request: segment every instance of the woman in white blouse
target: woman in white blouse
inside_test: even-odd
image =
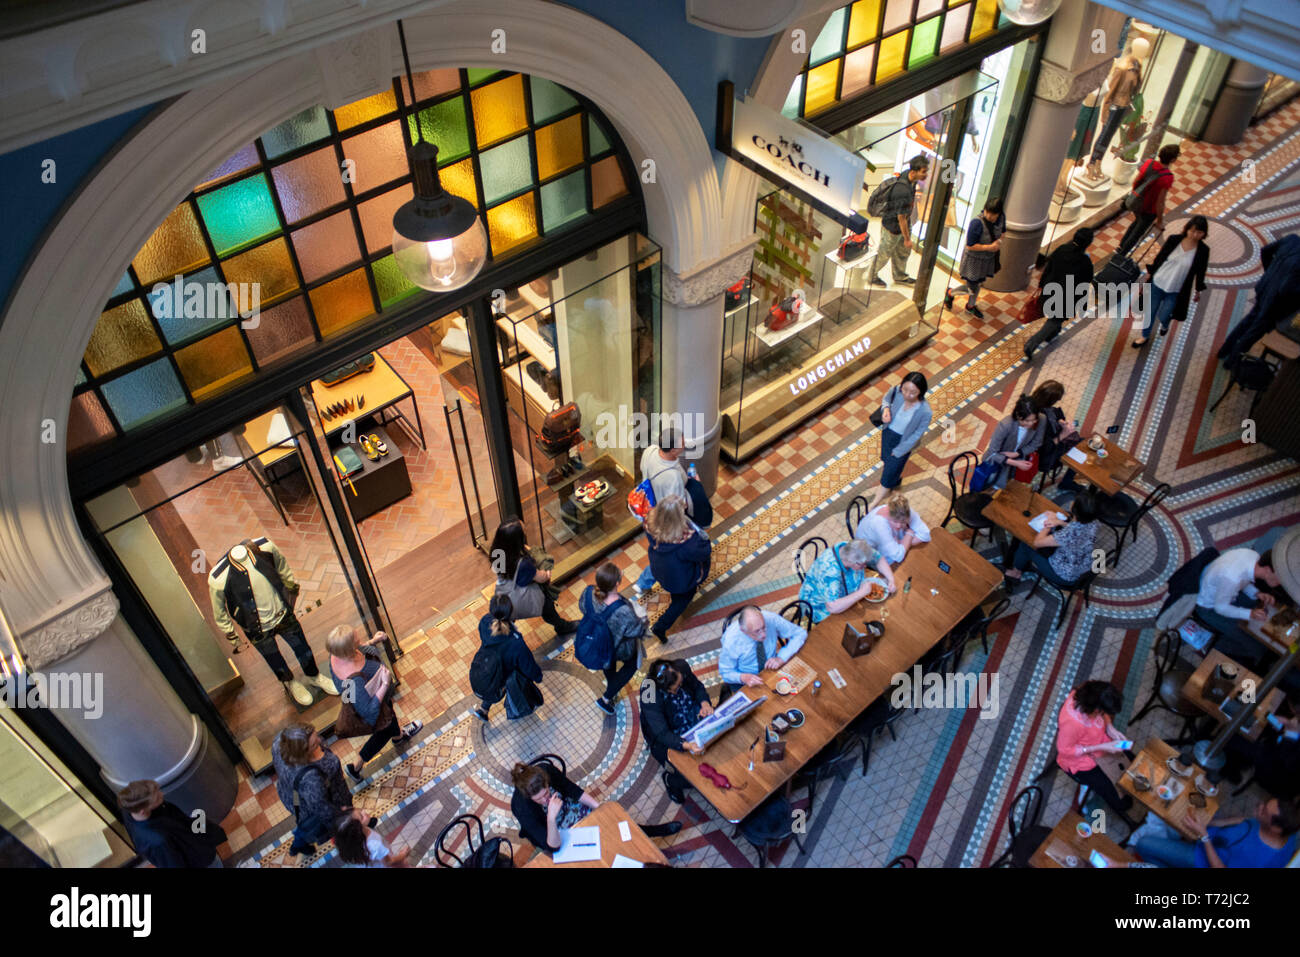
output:
[[[1204,216],[1197,215],[1189,219],[1181,235],[1168,237],[1142,279],[1150,284],[1148,300],[1145,304],[1145,325],[1141,336],[1132,343],[1133,347],[1139,348],[1149,342],[1154,324],[1159,321],[1161,336],[1167,333],[1172,318],[1182,322],[1187,316],[1190,304],[1199,301],[1200,292],[1206,287],[1205,278],[1210,249],[1204,240],[1208,231],[1208,222]]]
[[[902,561],[912,544],[931,541],[930,530],[917,513],[911,509],[906,496],[894,493],[881,507],[869,511],[860,522],[855,533],[855,538],[868,542],[889,564],[897,564]]]

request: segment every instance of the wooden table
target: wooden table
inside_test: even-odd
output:
[[[1173,775],[1166,765],[1167,759],[1179,753],[1171,745],[1157,738],[1151,738],[1120,779],[1120,787],[1186,838],[1195,840],[1198,836],[1186,826],[1183,820],[1189,810],[1201,824],[1208,823],[1218,811],[1219,797],[1206,797],[1206,808],[1191,808],[1187,798],[1195,789],[1196,776],[1205,772],[1195,764],[1190,775],[1179,780],[1185,783],[1183,791],[1172,801],[1166,802],[1156,794],[1156,787]],[[1137,791],[1130,775],[1134,772],[1144,773],[1151,779],[1151,788],[1144,792]]]
[[[1037,868],[1066,868],[1065,864],[1058,862],[1048,851],[1055,853],[1063,847],[1066,855],[1078,858],[1078,868],[1087,868],[1091,866],[1088,862],[1090,853],[1096,849],[1114,864],[1125,865],[1135,862],[1136,858],[1108,837],[1095,831],[1088,839],[1081,837],[1075,827],[1085,820],[1075,810],[1069,810],[1053,829],[1049,835],[1029,859],[1029,866]]]
[[[1034,491],[1030,485],[1016,480],[1010,480],[1005,488],[997,491],[988,505],[983,508],[981,514],[1014,538],[1032,548],[1036,535],[1029,523],[1031,519],[1045,512],[1056,514],[1065,514],[1056,503]]]
[[[1230,719],[1219,707],[1220,701],[1207,698],[1205,694],[1207,684],[1216,666],[1226,663],[1233,665],[1238,669],[1238,675],[1230,696],[1235,696],[1246,681],[1252,681],[1257,689],[1263,682],[1260,677],[1219,651],[1211,649],[1184,685],[1181,695],[1212,718],[1220,725],[1227,724]],[[1273,688],[1255,710],[1255,720],[1249,731],[1243,730],[1237,731],[1249,740],[1257,740],[1266,723],[1263,717],[1276,711],[1284,699],[1281,689]]]
[[[1272,608],[1267,609],[1270,616],[1263,622],[1251,619],[1241,620],[1239,626],[1275,654],[1282,655],[1289,654],[1289,649],[1285,642],[1283,633],[1288,625],[1275,624],[1277,616],[1281,611],[1294,612],[1288,607],[1275,604]]]
[[[248,469],[263,492],[271,501],[287,527],[290,523],[275,488],[280,476],[275,475],[274,466],[286,461],[295,468],[301,467],[302,461],[297,442],[303,432],[290,423],[290,413],[284,407],[276,407],[233,430],[233,435]],[[277,415],[283,415],[293,437],[285,439],[279,444],[273,444],[269,437],[270,428]]]
[[[893,675],[905,672],[1001,584],[1001,572],[945,529],[933,528],[931,542],[912,546],[894,572],[900,591],[880,604],[860,602],[847,612],[830,616],[814,627],[797,656],[817,672],[823,686],[815,698],[809,689],[786,698],[764,689],[745,689],[748,694],[768,693],[768,700],[698,756],[683,752],[669,752],[669,760],[727,821],[738,822],[781,786],[892,685]],[[754,771],[748,771],[751,744],[776,714],[797,707],[805,713],[805,725],[785,733],[786,757],[778,762],[762,762],[760,748],[754,748]],[[852,659],[840,644],[846,622],[861,630],[864,619],[879,619],[882,607],[889,610],[885,633],[870,653]],[[699,772],[700,763],[709,763],[735,784],[748,784],[744,789],[721,790]],[[837,668],[847,685],[837,690],[827,673]],[[910,575],[913,580],[910,594],[902,594],[902,585]],[[941,559],[952,568],[947,575],[937,567]]]
[[[1089,437],[1082,439],[1073,448],[1086,456],[1084,463],[1077,462],[1068,455],[1062,455],[1061,464],[1073,469],[1106,494],[1112,495],[1118,492],[1146,468],[1144,464],[1103,436],[1102,439],[1106,457],[1100,459],[1088,446]]]
[[[398,402],[409,398],[413,406],[420,443],[425,448],[425,440],[417,401],[411,388],[406,382],[379,353],[374,352],[375,366],[369,371],[348,378],[328,387],[319,378],[311,382],[312,397],[326,435],[331,437],[345,428],[349,421],[357,421],[369,415],[378,416],[380,426],[387,420],[380,414],[391,409],[396,417],[406,421],[405,416],[395,407]],[[365,406],[343,415],[326,419],[321,410],[335,403],[354,399],[364,396]]]
[[[605,801],[576,826],[596,826],[600,828],[602,858],[598,860],[557,864],[550,855],[539,851],[524,867],[611,868],[617,854],[646,863],[668,865],[668,860],[659,848],[629,816],[626,810],[615,801]],[[619,832],[619,823],[624,821],[628,823],[632,839],[624,843]]]

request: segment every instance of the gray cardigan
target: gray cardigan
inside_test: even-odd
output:
[[[1012,467],[1005,464],[1006,453],[1016,451],[1016,442],[1019,426],[1014,417],[1008,416],[998,423],[988,446],[984,461],[1004,465],[993,484],[996,488],[1003,488],[1011,477]],[[1023,456],[1028,456],[1039,449],[1043,441],[1047,424],[1046,414],[1039,414],[1037,427],[1028,433],[1024,443],[1018,450]],[[1026,481],[1033,476],[1026,476]]]
[[[927,400],[921,399],[908,424],[907,430],[900,435],[900,440],[893,452],[894,456],[900,458],[907,456],[914,448],[931,423],[932,417],[932,410]],[[904,399],[900,389],[893,387],[886,395],[886,401],[891,414],[891,421],[900,413],[904,405]],[[890,424],[886,423],[881,430],[890,428]]]

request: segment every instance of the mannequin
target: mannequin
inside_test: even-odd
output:
[[[1115,60],[1105,84],[1106,91],[1102,100],[1100,112],[1102,123],[1095,140],[1087,170],[1087,177],[1098,182],[1104,178],[1101,172],[1101,161],[1123,118],[1131,109],[1133,97],[1141,88],[1144,64],[1150,53],[1150,43],[1146,38],[1138,37],[1132,41],[1125,53]]]
[[[213,569],[208,578],[210,598],[216,623],[232,644],[233,654],[241,650],[235,624],[242,628],[247,638],[266,661],[291,697],[303,708],[313,704],[312,694],[293,675],[278,648],[276,636],[283,637],[295,653],[307,682],[315,685],[326,694],[337,695],[338,691],[330,677],[320,672],[293,608],[300,589],[284,556],[272,542],[263,537],[254,541],[247,539],[231,548]]]

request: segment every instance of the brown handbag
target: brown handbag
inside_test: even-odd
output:
[[[581,440],[580,426],[581,422],[581,414],[575,403],[570,402],[562,406],[557,400],[554,409],[548,413],[542,425],[539,438],[539,444],[548,456],[562,455],[575,443]]]
[[[341,739],[373,734],[377,730],[389,726],[395,720],[395,710],[392,703],[390,691],[382,700],[377,719],[374,725],[367,724],[357,711],[352,703],[345,700],[341,701],[340,711],[334,726],[334,734]]]

